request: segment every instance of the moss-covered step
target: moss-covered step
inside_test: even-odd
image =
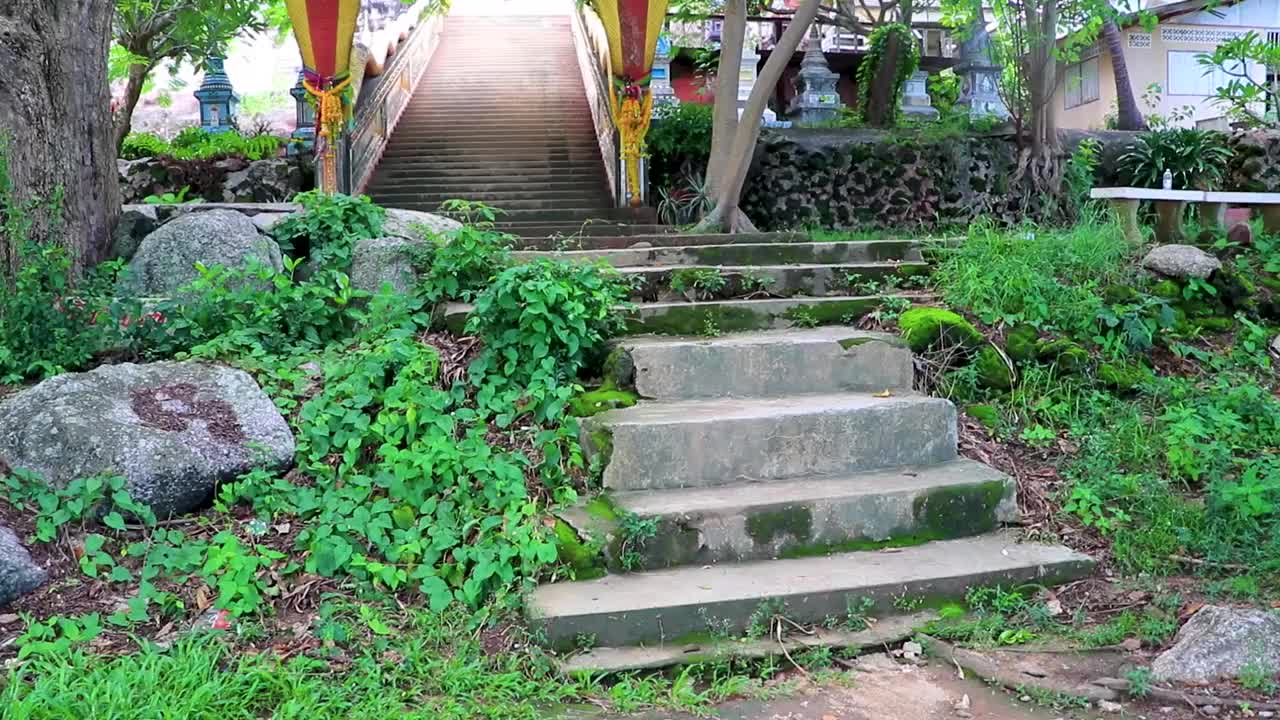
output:
[[[632,336],[616,342],[606,367],[615,386],[632,390],[643,398],[663,400],[727,397],[779,397],[796,393],[910,391],[913,379],[913,356],[898,336],[857,330],[842,325],[727,334],[717,337]]]
[[[794,264],[829,264],[904,261],[920,262],[920,252],[911,241],[849,241],[813,243],[788,242],[784,243],[748,243],[663,247],[646,247],[609,250],[571,250],[559,252],[519,251],[512,254],[517,262],[530,262],[545,258],[582,262],[605,262],[616,267],[657,266],[724,265],[744,266]]]
[[[700,234],[685,234],[665,233],[661,234],[581,236],[534,238],[524,239],[516,244],[520,250],[552,251],[591,250],[616,250],[632,248],[740,244],[756,244],[809,242],[807,234],[794,232],[772,233]]]
[[[873,607],[871,614],[890,614],[901,599],[927,607],[962,598],[970,587],[997,585],[1008,587],[1033,582],[1047,587],[1088,575],[1093,565],[1091,558],[1061,546],[1021,543],[1001,532],[977,537],[942,541],[902,549],[896,552],[861,551],[818,557],[687,567],[602,577],[597,580],[554,583],[538,587],[526,597],[526,617],[553,648],[571,649],[579,638],[588,637],[603,646],[673,644],[710,632],[743,634],[762,607],[770,614],[777,612],[802,625],[845,616],[854,602],[866,597]]]
[[[956,410],[948,400],[905,393],[885,397],[863,393],[835,393],[822,395],[799,395],[773,399],[737,398],[645,403],[596,415],[582,422],[582,438],[589,458],[603,467],[603,487],[617,491],[721,486],[749,482],[766,482],[816,476],[834,476],[900,466],[938,464],[956,458]]]
[[[627,318],[626,334],[693,335],[712,336],[730,332],[821,326],[841,324],[850,325],[877,307],[883,300],[878,296],[831,296],[815,298],[798,296],[790,298],[725,300],[698,302],[656,302],[637,305]]]
[[[561,513],[562,519],[601,550],[611,571],[651,569],[725,562],[813,556],[840,551],[912,546],[930,541],[978,535],[1018,518],[1015,481],[991,467],[965,459],[932,466],[901,468],[836,477],[811,477],[782,482],[657,491],[623,492],[577,506]],[[629,537],[619,519],[627,514],[657,522],[654,536]]]
[[[664,298],[679,299],[722,299],[748,297],[755,295],[781,297],[843,295],[867,282],[883,282],[890,279],[899,280],[928,273],[928,264],[911,262],[884,262],[880,263],[849,263],[830,265],[799,264],[794,265],[724,266],[652,266],[618,267],[619,271],[634,282],[632,299],[653,301]]]

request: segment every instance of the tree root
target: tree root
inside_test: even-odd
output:
[[[1193,694],[1171,689],[1156,687],[1149,687],[1144,695],[1138,696],[1133,693],[1129,680],[1110,678],[1101,678],[1094,681],[1097,685],[1126,693],[1133,697],[1138,697],[1170,703],[1183,703],[1198,708],[1207,706],[1240,707],[1246,706],[1255,711],[1280,711],[1280,703],[1256,702],[1236,698],[1220,697],[1209,694]]]
[[[1112,701],[1119,697],[1116,690],[1106,687],[1094,685],[1077,685],[1054,681],[1049,678],[1035,676],[1002,667],[980,653],[958,647],[939,639],[925,635],[930,653],[972,673],[985,681],[998,684],[1012,690],[1021,691],[1029,687],[1084,698],[1093,701],[1105,700]]]

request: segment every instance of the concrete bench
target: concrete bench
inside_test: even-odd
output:
[[[1195,204],[1201,228],[1213,229],[1223,227],[1227,205],[1241,205],[1261,208],[1265,229],[1269,232],[1280,232],[1280,193],[1228,192],[1222,191],[1170,190],[1130,187],[1093,188],[1091,195],[1092,199],[1108,200],[1119,218],[1125,237],[1135,244],[1141,244],[1142,238],[1137,218],[1138,204],[1144,200],[1153,202],[1157,212],[1156,240],[1160,243],[1185,243],[1182,225],[1183,212],[1187,203]]]

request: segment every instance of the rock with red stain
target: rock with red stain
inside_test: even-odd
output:
[[[289,426],[272,401],[246,372],[218,365],[192,361],[102,366],[90,372],[60,375],[0,401],[0,465],[28,471],[59,488],[76,479],[100,475],[122,475],[133,498],[150,506],[161,517],[193,510],[209,500],[216,485],[256,468],[285,469],[292,463],[296,443]]]

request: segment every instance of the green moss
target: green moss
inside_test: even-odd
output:
[[[1038,343],[1036,349],[1038,358],[1042,361],[1056,364],[1059,369],[1065,372],[1077,372],[1083,369],[1089,362],[1089,353],[1080,345],[1073,341],[1065,339],[1057,339]]]
[[[1227,317],[1207,317],[1192,321],[1192,325],[1203,332],[1218,333],[1223,333],[1231,331],[1234,326],[1234,319]]]
[[[608,353],[602,365],[602,373],[603,383],[602,388],[629,390],[634,390],[634,378],[635,370],[631,355],[627,348],[621,345],[616,345]]]
[[[988,404],[976,404],[964,407],[964,412],[971,417],[975,418],[987,428],[993,431],[997,430],[1000,424],[1000,416],[996,407]]]
[[[1227,268],[1223,268],[1216,272],[1211,279],[1211,285],[1218,290],[1217,298],[1228,307],[1235,309],[1244,309],[1249,306],[1257,290],[1257,286],[1241,273]]]
[[[936,539],[946,539],[976,535],[991,531],[997,524],[996,511],[1006,494],[1008,487],[1004,481],[995,480],[971,485],[938,488],[916,498],[913,508],[913,515],[919,534]]]
[[[804,303],[793,306],[783,314],[789,320],[794,320],[800,317],[809,318],[816,321],[817,325],[831,325],[842,324],[865,315],[876,307],[877,301],[873,299],[854,299],[837,301]]]
[[[557,518],[554,530],[558,557],[560,561],[574,569],[576,579],[591,579],[603,576],[606,572],[599,549],[591,544],[583,541],[569,524]]]
[[[793,506],[779,509],[761,511],[748,516],[745,525],[746,531],[756,545],[768,545],[778,538],[790,536],[800,543],[807,543],[812,536],[812,510],[806,506]]]
[[[907,310],[899,317],[899,326],[902,330],[904,337],[913,351],[920,352],[936,347],[962,345],[968,347],[976,347],[984,341],[982,334],[968,321],[957,313],[940,308],[926,307]]]
[[[592,498],[583,504],[583,508],[587,514],[593,518],[610,523],[619,521],[619,515],[616,507],[608,496],[603,494]]]
[[[846,338],[838,341],[841,347],[846,351],[854,347],[858,347],[870,343],[885,343],[897,347],[907,347],[905,341],[901,338],[890,336],[878,337],[860,336],[858,337]]]
[[[791,559],[823,556],[837,553],[871,551],[876,551],[891,548],[911,547],[942,539],[925,535],[898,535],[882,541],[876,541],[861,539],[829,543],[819,543],[784,547],[778,554],[779,559]]]
[[[1106,386],[1116,390],[1127,392],[1132,390],[1147,380],[1150,376],[1150,372],[1145,368],[1135,363],[1127,363],[1115,362],[1113,363],[1104,363],[1098,367],[1097,374],[1099,380]]]
[[[1103,299],[1109,304],[1114,305],[1135,302],[1139,297],[1139,293],[1133,288],[1126,285],[1110,285],[1102,289]]]
[[[1013,384],[1013,374],[1000,352],[989,344],[979,352],[975,362],[975,367],[980,385],[991,389],[1004,390],[1011,389]]]
[[[1005,347],[1006,353],[1015,363],[1028,363],[1036,358],[1036,344],[1039,340],[1039,333],[1033,325],[1023,323],[1015,326],[1008,331],[1005,340]]]
[[[607,466],[611,459],[613,449],[612,432],[607,426],[602,425],[588,431],[588,442],[585,451],[589,457],[592,465],[602,469]]]
[[[772,318],[766,313],[744,305],[688,303],[670,306],[645,317],[635,314],[628,322],[627,331],[632,334],[649,333],[667,335],[702,335],[709,326],[724,332],[766,329],[771,326]]]
[[[1280,293],[1280,278],[1266,276],[1258,277],[1258,283],[1275,293]]]
[[[1151,294],[1157,297],[1168,299],[1182,299],[1182,289],[1179,283],[1174,280],[1164,280],[1152,286],[1150,290]]]
[[[633,407],[639,398],[635,393],[621,390],[601,388],[581,393],[571,399],[569,405],[570,413],[577,417],[590,417],[610,409]]]

